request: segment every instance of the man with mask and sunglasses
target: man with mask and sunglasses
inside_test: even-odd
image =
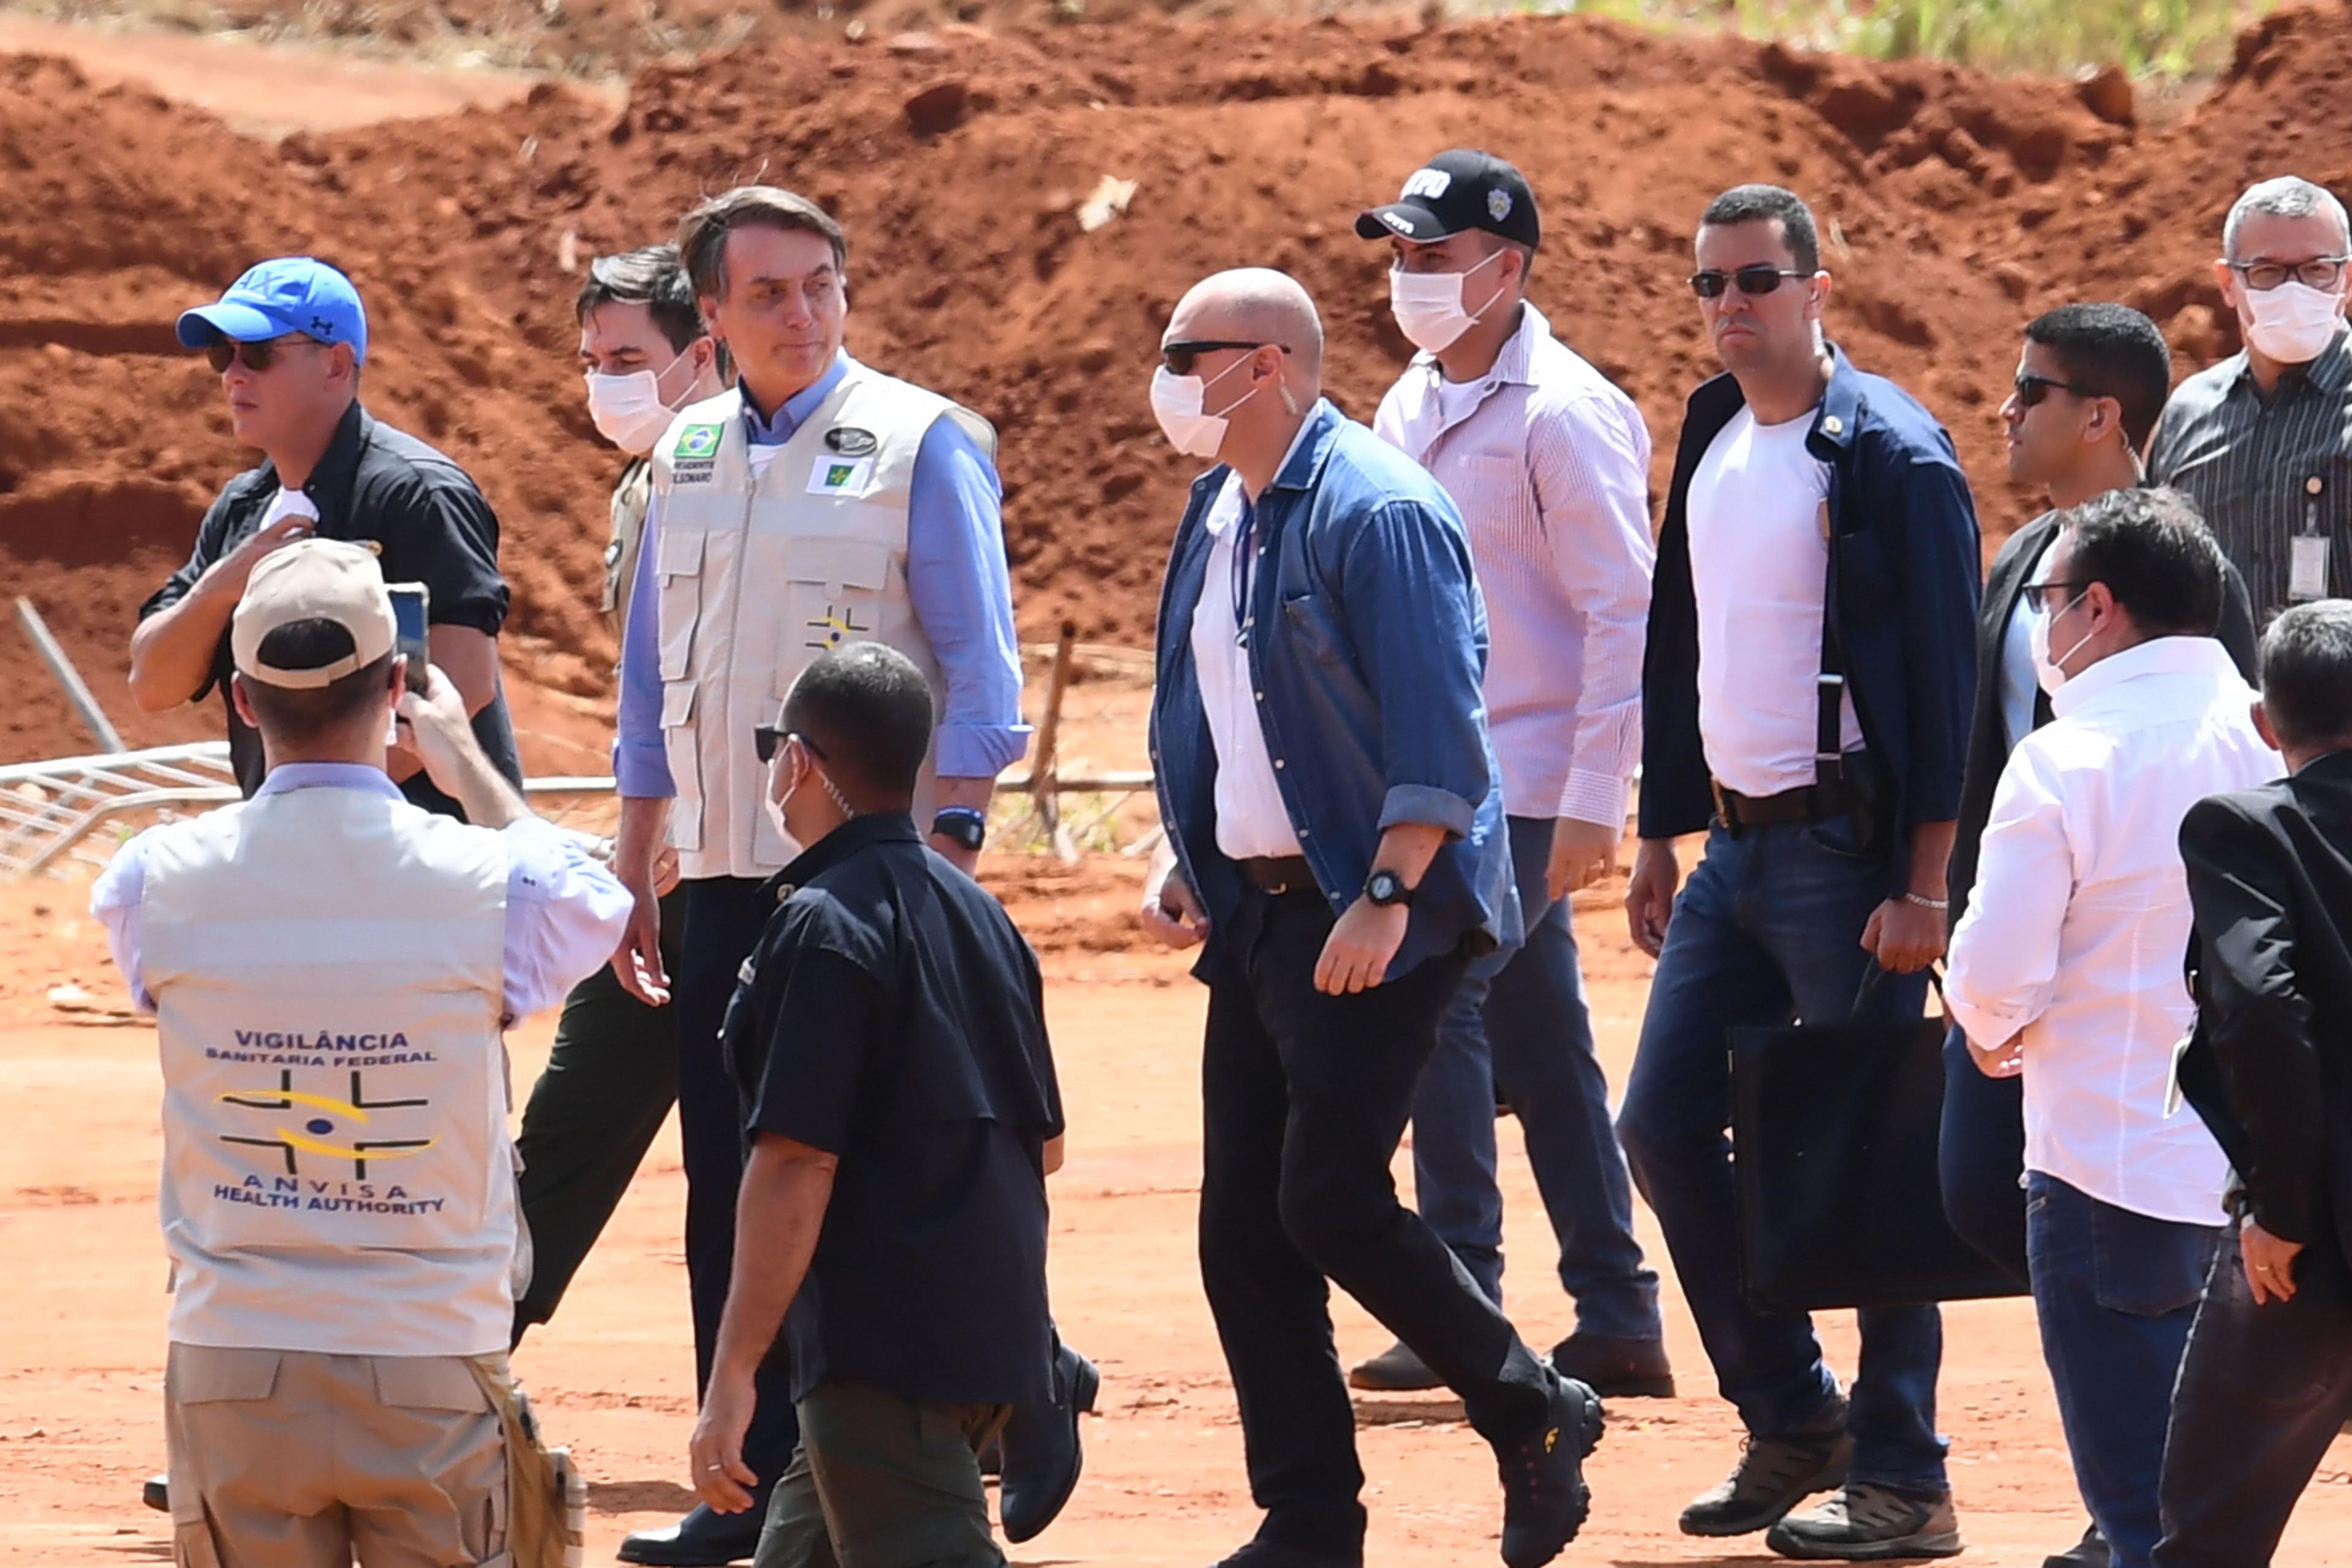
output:
[[[2215,281],[2233,310],[2245,346],[2241,352],[2183,382],[2158,422],[2148,458],[2149,482],[2179,489],[2193,500],[2225,554],[2244,574],[2258,627],[2287,605],[2352,592],[2352,354],[2346,333],[2347,222],[2345,205],[2326,188],[2292,175],[2254,184],[2234,203],[2224,224],[2222,258],[2213,263]]]
[[[516,1302],[515,1342],[531,1326],[548,1321],[625,1191],[676,1097],[675,1015],[630,994],[608,964],[583,981],[566,998],[545,1069],[531,1091],[518,1137],[521,1205],[533,1247],[532,1279]],[[595,258],[574,302],[588,409],[597,431],[629,457],[611,496],[604,607],[616,629],[625,625],[651,484],[649,453],[680,408],[718,395],[724,385],[717,343],[705,332],[675,246],[662,244]],[[675,966],[684,912],[674,851],[664,851],[659,868],[664,963]]]
[[[1723,1394],[1737,1406],[1749,1438],[1733,1474],[1683,1511],[1685,1533],[1722,1537],[1769,1530],[1769,1546],[1789,1556],[1852,1560],[1954,1554],[1961,1550],[1934,1411],[1942,1333],[1935,1306],[1864,1309],[1862,1371],[1849,1404],[1804,1313],[1759,1313],[1742,1297],[1728,1135],[1727,1028],[1920,1016],[1929,965],[1945,946],[1945,884],[1976,672],[1972,647],[1980,558],[1972,500],[1948,436],[1916,401],[1824,342],[1820,323],[1831,289],[1811,211],[1793,192],[1743,184],[1715,199],[1697,227],[1692,289],[1726,372],[1691,395],[1662,529],[1644,667],[1641,843],[1625,901],[1633,941],[1659,960],[1618,1127],[1636,1182],[1658,1216]],[[1707,831],[1705,856],[1679,896],[1676,837]],[[1803,1515],[1789,1512],[1809,1494],[1837,1491]]]
[[[1363,1568],[1365,1520],[1351,1408],[1334,1353],[1326,1279],[1350,1293],[1464,1399],[1470,1423],[1495,1448],[1506,1493],[1500,1552],[1508,1568],[1540,1568],[1573,1540],[1590,1507],[1581,1462],[1601,1433],[1599,1397],[1534,1354],[1427,1225],[1400,1205],[1389,1168],[1442,1020],[1471,961],[1520,934],[1499,785],[1481,697],[1486,621],[1459,513],[1432,476],[1320,397],[1323,328],[1306,290],[1280,272],[1249,268],[1210,277],[1180,300],[1165,331],[1150,400],[1163,434],[1183,456],[1217,465],[1195,482],[1176,535],[1163,596],[1150,737],[1166,843],[1146,887],[1144,925],[1173,947],[1206,942],[1195,973],[1210,988],[1202,1072],[1204,1159],[1199,1238],[1203,1282],[1238,1397],[1252,1494],[1266,1518],[1223,1568]]]
[[[1541,233],[1535,196],[1518,169],[1481,151],[1447,150],[1408,177],[1398,200],[1358,217],[1359,237],[1389,242],[1392,312],[1417,355],[1380,406],[1374,430],[1431,470],[1462,510],[1493,639],[1484,685],[1526,938],[1475,963],[1450,1008],[1412,1104],[1416,1207],[1491,1299],[1502,1300],[1501,1202],[1495,1177],[1496,1100],[1514,1110],[1559,1247],[1559,1278],[1576,1302],[1578,1331],[1552,1349],[1553,1366],[1608,1396],[1673,1394],[1654,1274],[1633,1237],[1631,1183],[1612,1126],[1605,1078],[1595,1056],[1567,898],[1612,868],[1624,829],[1628,784],[1639,753],[1641,660],[1654,556],[1648,517],[1649,435],[1633,401],[1558,339],[1524,291]],[[1350,1373],[1358,1388],[1434,1388],[1438,1379],[1402,1342]]]

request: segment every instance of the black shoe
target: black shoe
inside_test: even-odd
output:
[[[1212,1568],[1364,1568],[1361,1553],[1345,1556],[1318,1555],[1279,1543],[1254,1540],[1215,1564]]]
[[[720,1514],[700,1503],[674,1525],[628,1534],[615,1552],[620,1562],[656,1568],[719,1568],[754,1556],[764,1516],[764,1506],[756,1506],[740,1514]]]
[[[1851,1482],[1811,1510],[1788,1515],[1767,1534],[1767,1546],[1780,1555],[1804,1560],[1902,1561],[1956,1556],[1963,1550],[1949,1491],[1911,1492],[1875,1483]]]
[[[2046,1558],[2042,1568],[2110,1568],[2112,1555],[2110,1547],[2101,1535],[2095,1525],[2087,1528],[2081,1541],[2074,1547]]]
[[[1066,1506],[1079,1479],[1083,1458],[1079,1428],[1081,1416],[1095,1410],[1100,1378],[1095,1363],[1065,1343],[1057,1347],[1055,1373],[1056,1401],[1049,1406],[1014,1406],[1001,1435],[1000,1523],[1009,1542],[1023,1543],[1044,1531]]]
[[[1348,1381],[1350,1387],[1366,1392],[1411,1392],[1433,1390],[1443,1386],[1441,1379],[1424,1364],[1419,1356],[1400,1341],[1377,1356],[1360,1363],[1349,1371]]]
[[[1662,1341],[1606,1337],[1578,1332],[1560,1342],[1551,1352],[1551,1363],[1558,1373],[1584,1383],[1605,1399],[1633,1397],[1675,1398],[1675,1384]]]
[[[1706,1537],[1729,1537],[1769,1529],[1808,1496],[1845,1484],[1854,1446],[1845,1428],[1847,1400],[1839,1393],[1808,1427],[1796,1433],[1747,1438],[1739,1463],[1727,1479],[1692,1502],[1682,1513],[1679,1523],[1684,1533]]]
[[[142,1501],[147,1508],[168,1514],[170,1508],[167,1476],[157,1476],[147,1479],[142,1487]]]
[[[1605,1421],[1601,1400],[1590,1387],[1574,1379],[1555,1377],[1548,1415],[1540,1426],[1516,1444],[1497,1450],[1506,1500],[1500,1555],[1508,1568],[1543,1568],[1574,1540],[1590,1510],[1590,1490],[1581,1475],[1582,1463],[1601,1439]]]

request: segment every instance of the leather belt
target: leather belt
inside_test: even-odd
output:
[[[1270,895],[1280,895],[1291,892],[1318,890],[1309,864],[1304,857],[1247,858],[1237,862],[1244,877],[1255,888]]]
[[[1843,814],[1846,808],[1845,792],[1842,786],[1805,785],[1761,797],[1743,795],[1710,779],[1710,785],[1718,818],[1735,837],[1746,829],[1796,824],[1811,824]]]

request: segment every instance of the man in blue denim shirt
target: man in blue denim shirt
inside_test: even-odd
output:
[[[1659,961],[1618,1127],[1638,1186],[1657,1215],[1723,1393],[1751,1435],[1737,1469],[1683,1512],[1685,1533],[1724,1537],[1769,1529],[1768,1545],[1789,1556],[1847,1560],[1950,1555],[1960,1549],[1934,1410],[1942,1338],[1933,1305],[1862,1310],[1863,1368],[1849,1405],[1804,1314],[1759,1314],[1741,1298],[1729,1140],[1728,1028],[1848,1017],[1873,963],[1897,977],[1874,988],[1872,1016],[1916,1018],[1946,930],[1945,886],[1974,684],[1979,547],[1971,499],[1948,438],[1927,412],[1890,382],[1861,373],[1820,337],[1829,288],[1810,210],[1791,192],[1750,184],[1718,196],[1698,227],[1693,289],[1726,374],[1690,397],[1660,540],[1643,679],[1645,724],[1639,851],[1625,900],[1634,941]],[[1675,837],[1709,828],[1705,857],[1678,899]],[[1824,626],[1833,626],[1846,679],[1830,679]],[[1803,1515],[1789,1511],[1811,1492],[1837,1491]]]
[[[1421,1071],[1473,952],[1517,936],[1518,912],[1481,693],[1486,627],[1460,516],[1433,478],[1319,397],[1323,331],[1305,290],[1281,273],[1247,269],[1210,278],[1180,301],[1166,332],[1151,399],[1163,431],[1182,454],[1220,463],[1196,483],[1176,538],[1160,613],[1151,743],[1168,843],[1145,898],[1145,924],[1174,946],[1207,942],[1196,973],[1211,986],[1203,1063],[1204,1167],[1199,1234],[1203,1281],[1237,1393],[1254,1498],[1268,1517],[1223,1568],[1362,1568],[1365,1523],[1352,1412],[1334,1352],[1325,1279],[1339,1283],[1463,1397],[1471,1422],[1496,1450],[1507,1496],[1501,1555],[1514,1568],[1547,1563],[1576,1535],[1589,1506],[1580,1463],[1601,1433],[1601,1407],[1589,1386],[1554,1375],[1396,1193],[1390,1171]]]

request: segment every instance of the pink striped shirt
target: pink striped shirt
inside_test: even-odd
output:
[[[1490,653],[1484,690],[1509,815],[1530,817],[1564,816],[1614,826],[1624,822],[1630,780],[1641,752],[1640,687],[1654,554],[1648,504],[1649,436],[1636,405],[1586,361],[1555,339],[1543,314],[1528,302],[1518,329],[1481,383],[1469,413],[1450,422],[1441,405],[1436,359],[1422,353],[1381,403],[1375,431],[1433,471],[1463,512],[1489,621]]]

